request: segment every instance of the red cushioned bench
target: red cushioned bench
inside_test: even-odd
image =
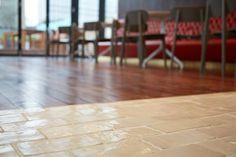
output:
[[[177,42],[176,50],[175,54],[180,60],[185,61],[200,61],[201,53],[201,41],[199,40],[182,40]],[[221,60],[221,39],[210,39],[208,48],[207,53],[207,61],[216,62],[220,62]],[[236,38],[229,38],[227,41],[227,62],[230,63],[235,63],[236,61]],[[200,25],[192,23],[188,24],[182,24],[182,26],[180,26],[180,32],[185,33],[198,33],[200,29]],[[172,41],[172,37],[174,25],[174,21],[169,21],[166,25],[167,35],[166,39],[168,48],[171,49]],[[220,32],[221,28],[221,19],[219,18],[212,18],[210,21],[210,31],[213,32]],[[152,20],[148,22],[148,32],[146,33],[157,33],[160,29],[160,25],[159,21]],[[236,29],[236,12],[234,12],[228,16],[227,21],[228,29]],[[137,57],[137,49],[136,44],[128,44],[127,47],[127,57]],[[159,47],[159,41],[153,41],[151,42],[147,42],[147,55],[148,55],[152,52]],[[99,51],[102,51],[106,49],[110,44],[111,43],[100,43],[99,46]],[[118,30],[118,34],[122,36],[122,29]],[[156,58],[162,58],[161,54]]]

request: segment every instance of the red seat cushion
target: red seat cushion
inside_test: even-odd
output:
[[[176,50],[175,54],[182,60],[193,61],[200,61],[201,51],[201,40],[181,40],[177,42]],[[210,61],[219,62],[221,59],[221,39],[214,39],[209,41],[207,53],[207,60]],[[179,26],[178,34],[183,35],[200,35],[202,30],[201,29],[201,23],[196,23],[190,22],[192,23],[180,23]],[[227,62],[236,62],[236,39],[228,39],[227,42]],[[167,47],[170,49],[173,41],[173,35],[175,22],[171,21],[167,21],[165,28],[167,33],[166,36]],[[150,20],[148,23],[148,29],[147,34],[153,34],[160,33],[160,28],[161,26],[160,21],[154,20]],[[222,23],[221,22],[221,18],[211,18],[210,21],[209,29],[211,33],[216,32],[220,32]],[[227,18],[227,29],[236,29],[236,11],[229,14]],[[127,44],[127,57],[137,57],[137,48],[135,44]],[[149,54],[156,49],[159,45],[159,41],[148,41],[147,44],[147,48],[146,52]],[[117,31],[118,36],[122,36],[124,29],[122,28]],[[161,55],[157,56],[161,58]]]

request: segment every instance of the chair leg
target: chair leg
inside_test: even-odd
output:
[[[236,63],[235,65],[235,69],[234,72],[235,70],[234,74],[235,80],[236,78]]]
[[[176,47],[177,36],[178,28],[179,19],[180,13],[181,12],[177,11],[177,15],[176,16],[174,29],[173,38],[172,52],[171,61],[171,65],[170,67],[172,70],[173,66],[175,53]]]
[[[173,40],[172,51],[171,62],[171,66],[170,66],[172,70],[173,68],[174,59],[176,48],[176,44],[177,38],[175,33],[175,36]]]
[[[166,52],[166,46],[165,39],[166,38],[162,39],[163,49],[162,48],[163,53],[164,65],[165,68],[167,68],[167,60],[165,50]]]
[[[94,49],[95,61],[97,65],[98,62],[98,42],[96,40],[94,43]]]
[[[209,8],[207,8],[205,22],[204,21],[204,26],[202,36],[202,46],[201,59],[201,63],[200,72],[203,76],[205,74],[206,68],[206,55],[208,44],[208,39],[209,23]]]
[[[139,39],[137,43],[138,50],[139,62],[139,67],[142,68],[142,66],[145,56],[145,40],[143,39]]]
[[[61,45],[57,44],[57,48],[56,55],[59,56],[59,49],[60,47],[59,46]]]
[[[113,48],[113,53],[114,57],[113,55],[114,58],[113,58],[115,66],[117,63],[116,59],[117,57],[117,41],[115,41],[115,46]]]
[[[51,51],[49,51],[53,53],[51,54],[49,53],[49,55],[55,54],[54,53],[54,48],[55,44],[52,44],[51,49]]]
[[[81,49],[82,52],[81,57],[84,58],[85,56],[85,44],[83,42],[81,45],[82,47],[82,51]]]
[[[116,41],[112,40],[111,43],[111,64],[117,65],[116,64]]]
[[[126,46],[125,39],[123,39],[122,44],[122,48],[120,56],[120,65],[122,66],[123,65],[123,61],[126,51]]]
[[[223,79],[225,77],[226,69],[226,37],[227,39],[226,34],[226,10],[225,11],[226,7],[226,2],[224,1],[222,1],[222,50],[221,63],[222,61],[221,66],[221,74]]]

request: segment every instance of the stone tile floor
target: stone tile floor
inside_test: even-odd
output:
[[[236,157],[236,92],[201,95],[156,99],[150,99],[144,100],[97,104],[68,106],[52,108],[35,108],[29,109],[0,111],[0,157],[22,157],[26,156],[35,157]]]

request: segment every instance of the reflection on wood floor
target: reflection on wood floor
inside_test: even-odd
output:
[[[206,77],[201,77],[198,71],[185,71],[181,72],[177,70],[171,71],[156,67],[150,68],[143,70],[133,66],[126,66],[122,67],[110,65],[108,62],[102,62],[97,65],[91,60],[79,60],[72,62],[66,58],[23,57],[0,57],[0,109],[10,109],[34,107],[44,107],[65,105],[81,104],[103,102],[111,102],[125,100],[143,99],[165,97],[216,92],[231,91],[236,90],[236,84],[233,78],[226,78],[225,80],[221,80],[220,76],[208,73]]]

